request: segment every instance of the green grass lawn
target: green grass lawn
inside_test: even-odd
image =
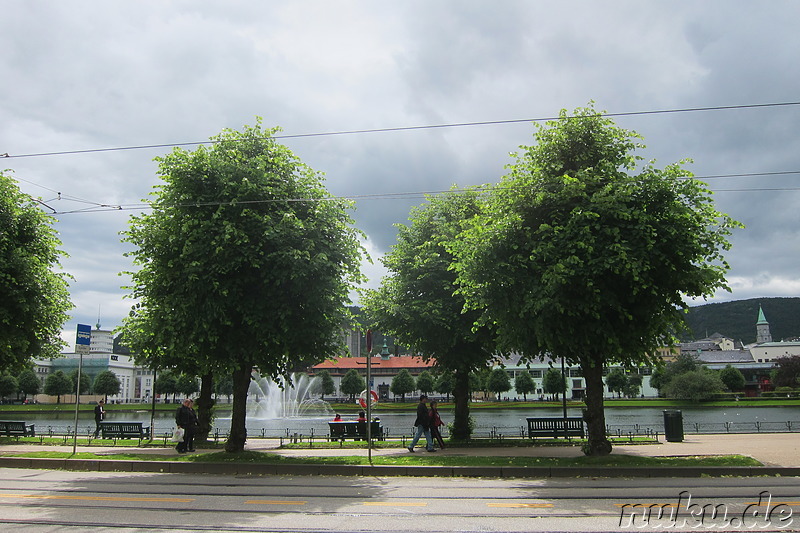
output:
[[[374,456],[371,463],[375,465],[427,466],[489,466],[528,467],[646,467],[661,466],[686,467],[763,466],[753,458],[740,455],[663,457],[644,457],[614,454],[603,457],[484,457],[454,456],[426,454],[409,454],[396,456]],[[3,455],[9,457],[109,460],[169,461],[223,463],[300,464],[368,465],[368,458],[363,456],[323,457],[285,457],[274,453],[250,451],[232,454],[224,452],[199,453],[190,455],[125,453],[101,454],[82,452],[73,455],[68,452],[43,451]]]

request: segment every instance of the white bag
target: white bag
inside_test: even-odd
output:
[[[179,427],[177,427],[174,432],[171,438],[171,441],[174,442],[179,443],[184,441],[184,429]]]

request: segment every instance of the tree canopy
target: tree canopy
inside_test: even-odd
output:
[[[322,369],[314,374],[318,392],[323,400],[325,395],[335,394],[335,383],[328,370]]]
[[[121,383],[114,372],[107,370],[98,373],[95,377],[92,385],[92,389],[95,394],[101,394],[107,397],[110,395],[115,395],[120,393],[121,387]]]
[[[364,390],[366,389],[366,382],[363,376],[360,375],[356,369],[350,369],[345,373],[340,382],[340,392],[349,396],[351,400],[355,399],[355,396],[360,394]]]
[[[19,388],[19,392],[23,394],[23,398],[29,395],[36,395],[41,391],[42,384],[34,371],[30,369],[25,369],[18,375],[17,379]]]
[[[390,389],[393,394],[401,396],[401,400],[405,402],[405,395],[410,393],[417,389],[417,386],[414,378],[407,369],[401,369],[392,380],[390,385]]]
[[[389,272],[378,290],[368,292],[363,301],[366,316],[377,328],[394,336],[401,344],[411,346],[426,360],[434,359],[436,367],[453,373],[454,417],[451,436],[456,439],[468,439],[471,429],[469,422],[469,373],[485,366],[496,350],[491,327],[475,327],[481,311],[464,311],[465,300],[457,291],[458,287],[456,275],[451,267],[454,259],[448,248],[448,243],[459,235],[465,223],[480,211],[481,193],[477,190],[454,190],[441,195],[428,197],[425,205],[413,208],[409,216],[410,225],[399,225],[397,242],[382,261]]]
[[[560,370],[553,368],[549,368],[543,376],[542,386],[544,394],[551,394],[558,398],[558,395],[566,392],[566,379]]]
[[[60,336],[62,327],[68,318],[67,311],[73,307],[69,299],[68,284],[69,275],[60,271],[60,258],[66,255],[58,249],[61,243],[53,226],[54,219],[43,212],[39,204],[32,198],[22,193],[8,174],[0,171],[0,281],[0,369],[19,371],[32,358],[48,358],[57,356],[64,344]]]
[[[57,396],[57,403],[60,403],[61,396],[67,394],[74,392],[74,385],[71,379],[62,371],[60,370],[48,375],[45,381],[44,388],[44,393],[53,396]]]
[[[3,373],[5,374],[0,375],[0,397],[5,397],[10,395],[15,394],[19,391],[19,386],[16,378],[8,373]]]
[[[340,329],[345,320],[350,290],[360,281],[359,262],[363,250],[348,211],[352,204],[332,197],[322,186],[322,178],[272,137],[278,129],[262,129],[259,118],[255,126],[245,126],[242,131],[222,130],[210,148],[200,147],[191,152],[179,148],[157,159],[162,182],[154,193],[151,212],[132,217],[124,239],[136,247],[130,254],[139,270],[132,273],[131,296],[139,301],[124,324],[126,341],[134,350],[145,354],[157,368],[179,366],[179,370],[197,375],[231,373],[234,383],[231,431],[225,450],[243,451],[245,439],[245,400],[253,367],[274,380],[287,375],[295,363],[309,364],[344,352]]]
[[[685,308],[684,297],[706,297],[726,286],[724,276],[728,268],[723,256],[732,229],[741,225],[714,209],[709,190],[679,163],[660,169],[633,154],[641,145],[639,134],[620,128],[592,108],[582,108],[569,115],[563,109],[559,119],[538,127],[533,146],[523,146],[506,175],[487,200],[486,207],[457,240],[451,241],[461,288],[469,309],[484,311],[480,323],[496,326],[500,348],[519,351],[524,357],[563,356],[570,365],[580,365],[586,382],[588,445],[583,449],[591,455],[610,453],[611,446],[605,435],[602,368],[613,363],[628,365],[651,362],[652,355],[684,324],[678,309]]]
[[[536,392],[536,384],[531,375],[528,371],[523,371],[517,373],[514,379],[514,388],[517,393],[523,395],[523,400],[527,400],[527,395]]]

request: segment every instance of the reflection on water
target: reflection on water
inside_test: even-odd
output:
[[[800,407],[749,407],[745,408],[694,408],[682,409],[685,433],[760,432],[800,431]],[[495,409],[487,410],[473,409],[471,413],[476,423],[476,435],[486,435],[493,430],[509,437],[519,436],[521,429],[527,426],[526,417],[562,417],[562,409],[554,407],[531,409]],[[248,435],[274,437],[293,434],[312,435],[327,435],[331,416],[315,415],[274,418],[270,419],[247,418]],[[663,408],[607,408],[605,413],[607,424],[612,432],[643,431],[648,428],[663,434]],[[21,420],[35,424],[37,434],[46,434],[49,427],[55,432],[64,432],[74,424],[74,412],[40,414],[4,413],[0,417],[7,420]],[[411,433],[416,412],[382,412],[379,404],[372,413],[379,418],[391,437]],[[120,412],[112,410],[107,412],[107,421],[138,421],[150,426],[150,410],[143,410]],[[174,412],[156,411],[155,416],[155,434],[160,435],[170,431],[174,426]],[[214,422],[214,429],[224,436],[230,428],[230,413],[219,408],[219,415]],[[79,434],[95,431],[92,412],[81,412],[79,416]],[[352,412],[342,412],[344,419],[355,419],[359,407],[354,406]],[[445,410],[441,413],[445,423],[452,422],[452,412]],[[581,416],[581,409],[569,408],[567,416]]]

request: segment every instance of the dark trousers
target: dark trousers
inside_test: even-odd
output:
[[[440,448],[444,448],[445,447],[443,439],[439,430],[438,426],[432,426],[431,429],[431,434],[433,439],[439,444]]]
[[[196,429],[187,427],[184,430],[184,435],[183,442],[177,443],[176,450],[180,452],[184,452],[190,450],[194,450],[194,444],[193,442]]]
[[[94,434],[94,438],[97,438],[100,432],[100,421],[96,420],[96,429]]]

